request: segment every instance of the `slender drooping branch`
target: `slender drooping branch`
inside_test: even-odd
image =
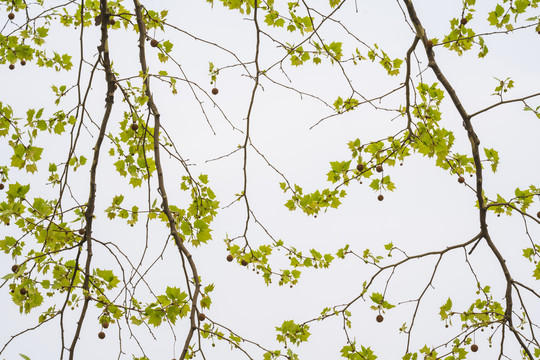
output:
[[[192,280],[196,286],[192,294],[189,287],[190,279],[186,277],[186,281],[190,295],[191,301],[190,324],[190,328],[186,337],[183,350],[180,357],[180,360],[186,359],[185,358],[194,333],[197,328],[196,318],[197,308],[197,302],[201,287],[200,280],[196,266],[191,254],[185,246],[182,238],[178,232],[175,220],[170,208],[164,180],[163,169],[160,154],[160,143],[159,139],[161,126],[160,121],[160,114],[154,101],[150,86],[150,79],[147,75],[148,69],[146,59],[145,47],[146,33],[146,26],[143,19],[142,10],[142,6],[139,0],[134,0],[135,11],[139,30],[139,60],[144,77],[145,93],[148,98],[148,108],[154,120],[154,132],[153,136],[154,144],[155,163],[158,179],[158,187],[162,200],[162,208],[168,220],[172,236],[179,251],[182,258],[186,257],[191,270]]]
[[[114,75],[111,66],[108,45],[108,31],[107,26],[109,22],[109,14],[106,0],[100,0],[100,7],[101,15],[103,20],[101,24],[101,42],[98,48],[102,64],[105,71],[105,77],[107,84],[107,93],[105,103],[105,110],[100,127],[99,135],[96,141],[90,173],[90,191],[85,213],[85,230],[83,240],[86,244],[87,254],[84,270],[84,278],[82,287],[85,298],[72,342],[69,351],[69,360],[74,360],[75,348],[79,338],[90,300],[89,291],[92,255],[92,224],[94,215],[96,195],[97,190],[96,177],[99,158],[101,147],[106,131],[114,101],[114,92],[115,88],[114,79]],[[75,277],[78,270],[79,269],[75,267],[73,277]]]
[[[254,62],[256,69],[253,86],[246,119],[246,129],[244,143],[242,147],[243,151],[243,196],[246,208],[246,221],[243,236],[246,240],[250,219],[250,207],[247,195],[247,186],[248,182],[247,169],[248,145],[250,142],[250,131],[252,111],[254,104],[256,92],[259,85],[260,70],[259,65],[260,37],[260,31],[257,17],[258,1],[255,0],[254,5],[253,17],[256,31],[256,41]]]
[[[420,38],[419,36],[416,36],[410,48],[408,49],[406,57],[406,74],[404,83],[405,87],[406,95],[405,93],[406,99],[406,109],[407,119],[408,139],[413,135],[413,130],[411,126],[413,122],[412,117],[410,111],[410,97],[411,75],[411,57],[414,50],[415,50]]]
[[[471,117],[465,109],[455,90],[443,73],[435,59],[435,54],[433,50],[433,45],[428,38],[416,13],[412,0],[404,0],[409,15],[417,32],[416,36],[422,37],[425,46],[428,59],[428,65],[446,90],[463,121],[463,125],[467,133],[471,144],[472,154],[474,160],[476,175],[476,195],[478,203],[479,213],[479,219],[482,238],[485,239],[488,246],[497,259],[505,277],[506,283],[505,299],[506,305],[504,319],[509,329],[513,333],[520,344],[524,352],[532,359],[533,357],[517,330],[513,327],[512,312],[513,307],[512,296],[512,290],[513,280],[504,258],[491,238],[487,228],[487,223],[486,218],[487,210],[486,201],[483,192],[483,185],[482,166],[479,148],[480,141],[475,131],[471,121]]]

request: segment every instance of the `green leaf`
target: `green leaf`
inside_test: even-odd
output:
[[[118,283],[120,282],[118,278],[116,277],[112,271],[113,270],[106,270],[96,269],[96,274],[106,282],[108,283],[107,287],[109,290],[115,288]]]
[[[383,295],[379,293],[375,293],[374,291],[370,297],[370,298],[376,305],[382,304],[383,300]]]
[[[533,272],[533,275],[536,280],[540,280],[540,264],[539,262],[536,266],[536,267]]]
[[[195,228],[203,230],[204,229],[208,229],[208,225],[205,221],[198,219],[199,220],[195,220],[195,223],[194,221],[193,225]]]
[[[342,0],[329,0],[329,3],[332,8],[333,8],[338,5],[341,1]]]
[[[203,296],[200,301],[200,304],[202,308],[206,308],[209,309],[212,302],[210,297],[206,296]]]
[[[496,172],[499,162],[499,156],[497,151],[493,149],[490,149],[484,148],[484,152],[487,158],[487,160],[491,162],[491,167],[493,172]]]

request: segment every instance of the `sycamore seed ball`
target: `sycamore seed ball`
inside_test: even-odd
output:
[[[384,318],[380,313],[378,316],[377,314],[376,321],[380,323],[381,322],[385,319]]]
[[[217,95],[219,92],[218,88],[214,87],[211,91],[213,95]]]
[[[472,346],[471,344],[471,351],[473,352],[477,352],[479,348],[477,344],[473,344]]]
[[[106,334],[102,331],[98,333],[98,338],[100,339],[104,339],[106,335],[104,335]]]

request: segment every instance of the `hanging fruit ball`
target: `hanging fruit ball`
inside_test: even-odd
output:
[[[218,88],[214,87],[211,91],[213,95],[217,95],[219,92]]]
[[[377,314],[376,321],[380,323],[384,320],[384,318],[380,313],[378,316]]]
[[[479,348],[477,344],[472,344],[471,347],[471,351],[473,352],[477,352]]]

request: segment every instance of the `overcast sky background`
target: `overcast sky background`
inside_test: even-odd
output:
[[[275,237],[305,252],[312,248],[333,253],[348,243],[358,254],[367,248],[384,255],[384,244],[391,242],[410,254],[439,249],[468,240],[479,232],[474,192],[440,169],[434,167],[434,160],[416,156],[406,159],[404,166],[386,169],[398,187],[380,203],[368,183],[351,185],[341,207],[313,218],[283,207],[289,196],[279,189],[280,177],[253,151],[249,151],[249,199],[256,216]],[[300,283],[293,288],[264,285],[262,278],[248,269],[225,260],[227,254],[222,238],[241,235],[245,222],[245,208],[239,203],[220,212],[214,224],[213,242],[192,251],[204,284],[216,283],[211,310],[205,312],[209,318],[266,347],[277,349],[274,327],[289,319],[301,322],[316,317],[324,307],[346,303],[358,295],[374,270],[351,257],[343,261],[337,259],[329,270],[304,269]],[[392,113],[374,111],[368,104],[340,117],[333,117],[308,130],[331,111],[319,103],[276,86],[263,78],[251,119],[251,142],[293,183],[301,185],[306,192],[331,186],[325,182],[330,161],[351,159],[346,143],[359,137],[364,143],[393,134],[406,124]],[[217,135],[213,134],[188,88],[179,84],[179,96],[171,95],[167,85],[153,79],[151,85],[163,123],[184,158],[193,164],[192,173],[207,173],[222,206],[229,204],[242,189],[242,160],[240,152],[218,161],[206,162],[230,152],[243,142],[243,135],[231,128],[211,101],[215,101],[237,128],[244,129],[252,83],[238,67],[222,71],[218,79],[219,94],[211,98],[197,90]],[[510,99],[537,92],[540,78],[538,67],[540,36],[531,29],[516,34],[487,37],[490,53],[484,61],[476,58],[477,49],[461,57],[436,46],[436,59],[470,114],[499,100],[491,95],[499,78],[512,77],[517,87],[507,94]],[[520,104],[511,104],[477,117],[473,122],[483,146],[498,149],[501,161],[498,174],[484,171],[486,195],[493,199],[498,193],[510,199],[515,188],[539,183],[540,121]],[[168,21],[191,34],[234,51],[242,61],[254,59],[254,25],[245,16],[202,1],[177,2],[153,1],[148,7],[169,10]],[[459,331],[458,321],[447,330],[438,318],[439,307],[451,296],[456,310],[465,310],[475,298],[475,282],[460,250],[445,257],[422,305],[413,338],[413,349],[444,342]],[[395,1],[358,2],[358,13],[352,0],[341,8],[336,17],[367,44],[376,43],[392,57],[403,58],[414,37]],[[76,72],[56,73],[29,65],[10,71],[4,65],[0,70],[2,80],[1,101],[12,105],[21,117],[27,107],[44,107],[54,113],[50,85],[75,82]],[[369,301],[352,306],[354,325],[350,333],[361,345],[371,346],[380,359],[393,359],[402,357],[407,336],[398,334],[398,328],[410,319],[415,303],[408,303],[386,313],[384,323],[377,323]],[[174,31],[149,33],[160,41],[168,39],[175,44],[172,54],[187,76],[210,94],[209,61],[220,67],[235,63],[230,55]],[[530,280],[532,268],[520,255],[528,243],[521,217],[497,217],[489,215],[490,234],[505,256],[515,277],[537,289],[539,285]],[[307,64],[298,68],[285,67],[295,89],[315,94],[331,104],[337,96],[349,97],[348,87],[336,66]],[[394,304],[417,298],[430,276],[436,258],[428,258],[405,266],[395,273],[387,292],[387,300]],[[345,340],[339,318],[312,324],[310,342],[299,347],[304,359],[337,359]],[[34,359],[55,358],[60,348],[57,321],[14,341],[0,358],[17,359],[20,352]],[[76,359],[118,358],[118,326],[111,325],[104,340],[97,339],[99,311],[92,309],[86,320]],[[94,237],[116,243],[138,260],[144,239],[144,221],[132,229],[97,212]],[[103,166],[98,173],[98,209],[106,209],[114,195],[126,194],[125,206],[145,201],[145,190],[133,189],[114,172],[113,161],[102,155]],[[430,37],[442,39],[449,28],[449,20],[462,14],[460,1],[414,1],[419,17]],[[350,73],[355,87],[367,97],[377,96],[401,84],[405,73],[390,79],[380,65],[365,61]],[[155,332],[157,340],[151,340],[145,328],[136,329],[150,359],[179,358],[187,323],[179,322],[175,327],[177,343],[165,325]],[[120,78],[137,73],[139,69],[136,36],[119,29],[110,33],[110,54]],[[159,294],[168,286],[184,287],[177,250],[169,244],[162,263],[145,278]],[[482,242],[470,259],[483,285],[493,285],[495,300],[503,302],[502,272]],[[0,303],[4,308],[0,339],[3,345],[11,335],[34,325],[35,316],[19,316],[7,290],[0,293]],[[442,126],[456,133],[455,152],[470,154],[469,143],[457,112],[445,101]],[[187,198],[178,185],[184,170],[170,160],[164,170],[170,198],[181,203]],[[168,233],[154,222],[150,227],[150,246],[146,266],[161,254]],[[103,73],[97,73],[90,102],[95,121],[100,121],[103,107]],[[88,196],[88,166],[72,175],[73,194],[83,203]],[[52,32],[49,42],[54,50],[76,45],[77,33],[60,29]],[[208,359],[243,359],[241,352],[228,352],[226,345],[204,343]],[[284,53],[264,37],[260,56],[263,69],[282,57]],[[337,26],[329,24],[320,30],[325,40],[344,41],[344,53],[351,53],[354,47]],[[494,4],[480,3],[472,25],[477,33],[488,31],[487,12]],[[151,73],[163,69],[179,74],[173,63],[159,64],[156,50],[147,46]],[[98,27],[88,30],[86,57],[93,63],[99,38]],[[253,222],[248,236],[253,247],[271,241]],[[469,358],[485,359],[494,357],[480,331],[475,338],[481,350]],[[116,93],[114,114],[109,131],[117,131],[124,104]],[[30,180],[24,175],[14,175],[12,181],[46,181],[48,160],[43,162],[39,173]],[[65,144],[58,140],[41,144],[52,156],[66,153]],[[104,250],[95,249],[95,267],[112,266],[113,260]],[[127,358],[138,354],[136,344],[124,334],[121,342]],[[4,140],[0,144],[2,165],[9,162],[10,151]],[[382,293],[387,276],[382,276],[370,290]],[[390,98],[390,104],[404,104],[404,91]],[[415,51],[425,69],[427,63],[421,43]],[[9,272],[12,263],[8,256],[1,257],[5,274]],[[537,224],[529,227],[532,238],[540,236]],[[41,197],[46,189],[36,185],[32,195]],[[435,81],[429,69],[423,75],[427,84]],[[275,68],[270,75],[283,82],[287,81]],[[292,43],[295,37],[273,29],[267,31],[288,37]],[[14,228],[1,227],[2,236],[14,233]],[[95,140],[86,135],[84,141],[90,150]],[[277,255],[274,270],[287,259]],[[75,322],[68,325],[67,337],[70,341]],[[494,337],[494,347],[498,349],[499,337]],[[516,349],[509,357],[518,359]],[[540,209],[536,201],[533,213]]]

